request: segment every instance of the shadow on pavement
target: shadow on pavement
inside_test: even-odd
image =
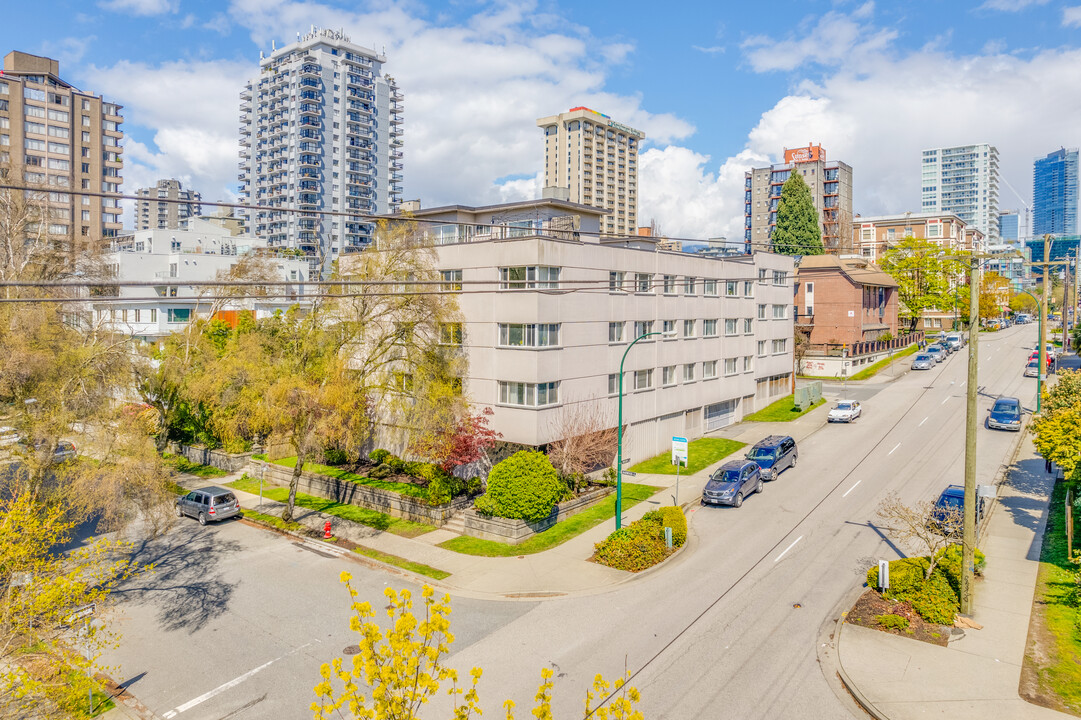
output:
[[[1006,483],[1015,491],[1026,494],[1021,496],[1014,495],[998,498],[998,502],[1006,512],[1010,514],[1015,524],[1035,532],[1045,520],[1047,515],[1049,490],[1053,481],[1045,472],[1043,460],[1037,458],[1020,461],[1011,467]],[[1026,560],[1039,561],[1041,548],[1039,543],[1033,542],[1026,555]]]
[[[128,561],[142,566],[153,565],[152,571],[137,575],[112,592],[112,597],[123,602],[132,602],[156,606],[158,622],[163,630],[172,631],[186,630],[190,634],[227,611],[229,602],[238,583],[226,581],[216,566],[223,556],[240,550],[240,544],[222,538],[210,528],[204,528],[192,523],[159,537],[136,542]]]

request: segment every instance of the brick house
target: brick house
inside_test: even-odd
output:
[[[861,256],[828,255],[803,256],[796,270],[795,313],[795,328],[809,335],[812,346],[842,343],[848,345],[858,342],[878,340],[885,332],[895,337],[898,333],[898,282]]]

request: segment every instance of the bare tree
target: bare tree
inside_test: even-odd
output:
[[[882,528],[887,535],[917,555],[928,554],[930,561],[925,573],[925,579],[929,579],[938,562],[941,551],[960,540],[963,530],[963,514],[960,508],[953,506],[937,506],[931,500],[924,500],[907,506],[896,492],[892,492],[877,506],[876,515],[884,524]]]
[[[588,401],[565,403],[549,426],[550,434],[561,439],[548,443],[548,456],[553,465],[564,476],[582,475],[612,463],[617,447],[618,434],[616,425],[612,420],[605,404],[591,397]]]

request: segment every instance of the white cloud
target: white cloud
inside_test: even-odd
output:
[[[1063,15],[1062,24],[1066,27],[1081,27],[1081,6],[1069,6],[1063,8]]]
[[[718,45],[707,47],[700,46],[696,45],[692,45],[692,49],[707,54],[720,54],[725,52],[725,47]]]
[[[178,10],[179,0],[104,0],[98,4],[104,9],[116,12],[127,13],[140,16],[149,16],[170,13],[174,13]]]
[[[1049,0],[986,0],[978,9],[987,9],[1008,12],[1019,12],[1031,6],[1044,5]]]
[[[784,40],[778,40],[762,35],[753,36],[745,40],[742,45],[752,69],[757,72],[774,71],[791,71],[809,62],[828,67],[845,65],[859,67],[864,60],[883,51],[899,35],[895,30],[874,28],[868,21],[873,7],[873,3],[867,3],[849,15],[834,11],[823,14],[811,27],[812,17],[805,18]]]

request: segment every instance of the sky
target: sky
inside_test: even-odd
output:
[[[124,193],[171,176],[202,192],[205,201],[236,199],[240,90],[257,72],[260,51],[292,42],[313,25],[344,30],[353,42],[386,54],[385,72],[396,78],[405,96],[405,199],[419,198],[426,207],[451,203],[472,205],[540,197],[544,139],[535,119],[584,105],[646,132],[639,164],[640,226],[655,220],[670,237],[743,237],[743,172],[781,159],[783,148],[822,143],[828,158],[854,167],[854,211],[866,216],[920,210],[920,152],[926,148],[986,142],[998,147],[1002,177],[999,209],[1024,209],[1032,203],[1032,161],[1052,151],[1081,143],[1081,0],[951,0],[711,2],[571,2],[550,0],[422,2],[418,0],[354,2],[334,0],[7,0],[0,47],[58,58],[62,79],[125,106]]]

